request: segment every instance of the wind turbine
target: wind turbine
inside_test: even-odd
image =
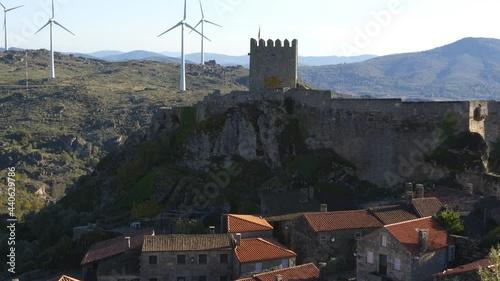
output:
[[[187,23],[186,22],[186,18],[187,14],[186,12],[187,0],[185,0],[184,7],[184,17],[181,21],[171,28],[157,36],[159,37],[172,30],[180,26],[182,27],[181,32],[181,60],[180,87],[180,91],[186,91],[185,74],[185,63],[184,42],[184,32],[185,26],[196,32],[208,40],[210,40],[204,36]]]
[[[201,0],[199,0],[201,12],[202,14],[202,18],[194,28],[199,27],[197,26],[201,24],[201,34],[204,35],[204,24],[205,22],[219,27],[223,27],[222,26],[207,20],[205,20],[204,13],[202,5]],[[201,40],[201,65],[204,65],[205,60],[204,51],[204,39],[202,35]],[[191,30],[190,34],[192,32]]]
[[[50,25],[50,76],[53,80],[55,77],[54,60],[53,39],[53,24],[55,24],[59,26],[65,30],[73,35],[75,35],[75,34],[57,22],[54,18],[54,1],[52,0],[52,16],[45,25],[40,28],[35,34],[36,34],[43,29],[48,25]]]
[[[23,5],[22,5],[12,8],[7,9],[1,2],[0,4],[4,10],[4,26],[3,26],[5,33],[5,51],[8,51],[8,39],[7,22],[7,12],[11,11],[18,8],[25,6]]]

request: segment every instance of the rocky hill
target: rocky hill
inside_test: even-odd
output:
[[[305,82],[317,87],[347,94],[380,98],[394,97],[413,100],[455,100],[488,99],[498,100],[497,94],[500,90],[500,40],[484,38],[466,38],[445,46],[422,52],[391,55],[379,57],[358,63],[315,67],[303,67],[299,69],[299,77]]]
[[[41,208],[46,202],[60,199],[65,193],[66,188],[73,186],[80,176],[90,173],[102,157],[121,148],[127,141],[132,142],[143,135],[143,130],[149,128],[152,116],[160,106],[179,106],[192,104],[218,88],[225,92],[246,88],[247,70],[236,67],[222,67],[214,64],[205,66],[189,65],[187,69],[187,81],[189,90],[185,93],[178,93],[179,65],[146,61],[132,61],[116,63],[56,54],[56,80],[47,80],[49,55],[46,50],[22,52],[9,51],[0,54],[0,176],[4,176],[7,167],[14,166],[18,172],[18,215]],[[137,138],[128,138],[131,134]]]

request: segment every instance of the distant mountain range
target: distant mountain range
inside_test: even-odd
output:
[[[492,99],[499,100],[500,86],[500,40],[485,38],[465,38],[454,43],[427,51],[383,56],[356,63],[299,68],[299,78],[304,82],[319,88],[329,89],[339,93],[380,98],[398,97],[410,100],[449,100]]]
[[[81,57],[99,59],[112,62],[135,60],[148,60],[160,62],[180,63],[180,54],[175,52],[166,52],[158,53],[141,50],[137,50],[129,52],[123,52],[111,50],[101,51],[86,54],[80,53],[66,53]],[[343,57],[331,56],[305,57],[299,56],[299,64],[302,66],[315,66],[358,62],[377,57],[373,55],[359,55],[361,56]],[[249,55],[235,56],[211,53],[205,53],[205,61],[214,60],[219,64],[225,66],[230,66],[241,65],[248,68],[249,64]],[[192,64],[199,63],[201,59],[200,53],[186,54],[186,62]]]

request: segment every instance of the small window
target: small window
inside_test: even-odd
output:
[[[186,264],[186,256],[184,255],[178,255],[177,258],[177,264]]]
[[[149,264],[152,265],[157,265],[157,256],[149,256]]]
[[[455,260],[455,245],[450,245],[448,248],[448,262],[451,262]]]
[[[386,235],[382,235],[381,238],[381,245],[382,247],[386,247],[387,245],[387,237]]]
[[[394,261],[394,270],[399,271],[400,271],[401,267],[401,262],[400,258],[395,258]]]
[[[126,279],[117,279],[117,281],[126,281]]]
[[[440,261],[440,265],[446,265],[447,261],[447,253],[446,251],[442,251],[439,257]]]
[[[205,254],[200,254],[198,258],[199,258],[199,264],[207,264],[207,255]]]
[[[220,254],[220,263],[224,264],[228,263],[228,254]]]
[[[262,272],[262,263],[260,262],[256,263],[255,264],[255,272],[258,273]]]
[[[223,281],[229,281],[229,280],[228,276],[220,276],[220,279],[218,280]]]
[[[289,259],[282,259],[281,268],[288,268],[289,266]]]
[[[327,236],[325,235],[321,235],[320,238],[320,243],[325,244],[327,241]]]
[[[355,235],[355,240],[359,240],[362,236],[362,233],[360,232],[356,232]]]
[[[158,278],[149,278],[149,281],[158,281]]]
[[[373,264],[373,252],[371,251],[367,251],[367,263]]]
[[[177,281],[185,281],[185,277],[177,277]]]
[[[207,276],[199,276],[198,281],[207,281]]]

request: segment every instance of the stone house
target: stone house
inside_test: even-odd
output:
[[[369,209],[384,225],[397,223],[425,217],[432,216],[444,210],[444,207],[438,199],[434,197],[426,197],[414,198],[407,195],[405,203],[392,205],[371,207]]]
[[[130,234],[124,235],[93,244],[86,253],[82,260],[81,264],[83,273],[83,281],[90,281],[97,280],[100,281],[132,281],[139,280],[140,276],[139,261],[141,250],[145,236],[154,236],[154,228],[147,228]]]
[[[274,241],[269,239],[255,238],[242,239],[237,233],[236,246],[234,250],[235,255],[234,264],[234,275],[238,278],[249,276],[264,272],[287,268],[295,265],[297,254]]]
[[[478,272],[479,268],[485,268],[490,266],[490,262],[489,259],[483,259],[467,264],[454,268],[445,270],[441,273],[434,274],[433,281],[481,281]]]
[[[404,222],[387,225],[365,236],[358,240],[356,255],[357,261],[357,280],[362,281],[379,281],[386,280],[423,281],[432,280],[433,274],[441,272],[448,267],[448,263],[454,260],[455,256],[455,248],[447,232],[431,217],[427,217]]]
[[[247,215],[227,214],[227,232],[233,234],[240,233],[242,238],[257,238],[259,237],[264,238],[268,237],[269,238],[273,237],[273,227],[263,218],[251,215]]]
[[[353,210],[351,211],[321,212],[315,213],[306,213],[294,220],[291,232],[291,243],[290,248],[298,253],[298,262],[302,263],[311,262],[326,262],[338,258],[345,259],[348,268],[354,268],[355,264],[353,254],[356,250],[356,240],[384,226],[369,210]]]
[[[148,237],[144,239],[140,261],[141,271],[141,281],[227,281],[232,280],[233,276],[234,252],[235,242],[231,234],[203,234],[201,235],[160,235]]]
[[[316,281],[320,280],[320,272],[318,268],[312,263],[308,263],[303,265],[295,266],[284,269],[281,269],[253,275],[250,277],[235,280],[238,281],[278,281],[276,280],[285,281],[295,281],[299,280],[306,281]]]

